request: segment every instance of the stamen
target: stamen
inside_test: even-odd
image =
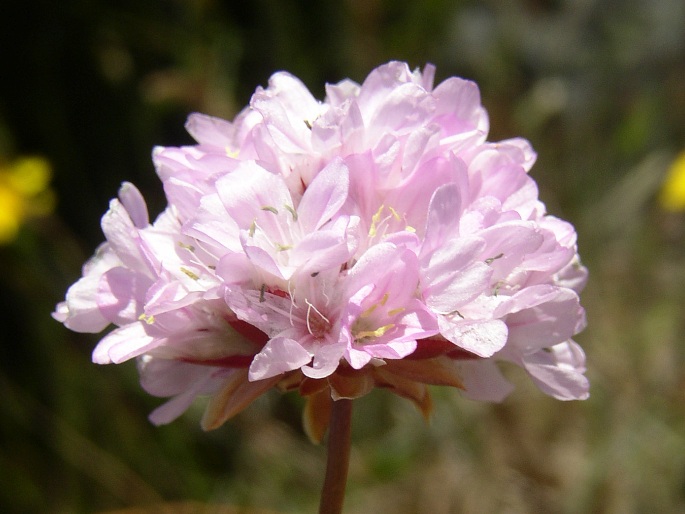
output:
[[[394,328],[395,324],[390,324],[379,327],[375,330],[371,331],[362,331],[355,334],[355,339],[356,337],[357,342],[363,342],[359,340],[362,340],[376,338],[380,337],[393,328]]]
[[[153,315],[147,315],[144,313],[138,317],[138,320],[143,321],[144,321],[148,324],[153,324],[155,320]]]
[[[180,267],[180,271],[193,280],[199,280],[200,277],[192,271],[184,267]]]
[[[406,308],[402,307],[401,307],[394,309],[390,310],[387,312],[388,316],[394,316],[406,310]]]
[[[330,328],[331,324],[329,320],[311,303],[305,297],[305,302],[307,305],[307,316],[306,320],[307,328],[310,334],[315,337],[320,337]],[[315,313],[319,315],[320,319],[311,319],[311,310],[314,310]],[[312,323],[315,326],[312,329]]]
[[[385,206],[381,205],[374,215],[372,216],[371,221],[371,226],[369,230],[369,237],[375,237],[377,234],[377,225],[380,223],[381,219],[382,212]]]
[[[187,244],[180,241],[178,241],[178,246],[191,252],[195,252],[195,247],[192,245]]]
[[[365,318],[368,317],[375,311],[379,304],[373,304],[373,305],[361,313],[359,317],[361,318]]]
[[[496,260],[501,258],[505,255],[502,253],[499,254],[493,257],[485,259],[484,263],[485,262],[488,266],[489,265]]]
[[[271,206],[262,206],[260,210],[272,212],[274,214],[278,215],[278,211],[275,207]]]
[[[298,218],[297,212],[290,205],[284,204],[284,208],[292,215],[294,223],[295,222],[297,222]]]

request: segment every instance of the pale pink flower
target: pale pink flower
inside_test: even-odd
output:
[[[476,400],[501,401],[513,388],[499,372],[497,361],[507,361],[523,368],[543,392],[563,400],[588,397],[583,352],[572,338],[585,327],[585,316],[578,297],[588,274],[578,259],[574,226],[547,214],[530,171],[536,155],[525,139],[487,142],[488,120],[475,83],[452,77],[433,88],[434,67],[412,72],[405,63],[392,62],[373,70],[361,85],[348,80],[326,87],[326,100],[318,102],[298,79],[285,72],[276,73],[233,122],[198,114],[190,115],[186,127],[199,144],[177,148],[155,148],[153,159],[170,205],[151,225],[143,199],[133,185],[125,184],[102,221],[106,241],[84,268],[82,278],[72,286],[53,316],[75,331],[99,332],[112,323],[116,328],[97,345],[92,359],[100,364],[138,358],[142,384],[151,394],[173,398],[150,416],[155,423],[167,423],[182,413],[199,394],[211,397],[202,426],[217,427],[271,387],[298,391],[309,399],[305,412],[306,428],[314,440],[322,437],[331,400],[358,397],[379,386],[413,400],[425,415],[431,410],[427,384],[451,385]]]

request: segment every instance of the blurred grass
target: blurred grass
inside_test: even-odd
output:
[[[680,0],[565,1],[561,0],[391,2],[386,0],[221,2],[176,0],[35,2],[4,2],[0,8],[0,158],[40,154],[52,163],[58,206],[54,216],[28,222],[12,245],[0,246],[0,392],[0,511],[5,512],[96,512],[184,501],[196,512],[201,504],[249,506],[292,513],[315,512],[324,464],[324,448],[309,445],[300,427],[301,400],[291,395],[269,394],[224,427],[210,434],[199,431],[200,404],[171,426],[153,428],[145,417],[159,402],[139,389],[134,364],[99,368],[89,362],[97,337],[70,333],[48,315],[80,272],[80,265],[102,239],[98,222],[122,179],[138,184],[156,213],[165,203],[149,158],[152,145],[185,145],[184,118],[193,109],[230,118],[274,70],[286,69],[302,78],[319,97],[325,81],[362,80],[371,68],[394,57],[416,66],[435,62],[439,80],[455,74],[477,80],[491,117],[492,140],[522,135],[531,140],[540,157],[533,171],[549,211],[576,224],[582,256],[592,273],[584,298],[590,327],[578,338],[587,353],[592,398],[582,403],[559,403],[540,394],[518,370],[508,370],[519,387],[501,406],[470,403],[454,391],[436,389],[435,415],[428,426],[411,406],[379,390],[357,402],[347,512],[431,513],[620,513],[685,512],[685,213],[664,212],[655,200],[666,169],[685,144],[685,7]]]

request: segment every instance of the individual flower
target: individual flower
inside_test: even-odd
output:
[[[49,188],[49,183],[51,176],[51,166],[45,159],[38,157],[21,157],[10,163],[4,165],[0,163],[0,245],[9,243],[16,237],[22,224],[29,218],[47,215],[53,210],[55,201],[53,192]]]
[[[203,427],[216,428],[271,387],[297,391],[308,399],[304,425],[314,441],[322,438],[333,400],[357,398],[380,386],[413,401],[426,416],[431,407],[428,385],[450,385],[476,400],[501,401],[513,388],[499,371],[498,360],[521,366],[542,391],[563,401],[588,397],[583,350],[571,339],[585,327],[585,316],[578,297],[588,276],[577,255],[574,226],[547,214],[530,171],[536,155],[525,139],[487,142],[488,120],[475,83],[452,77],[433,88],[434,67],[412,72],[405,63],[391,62],[374,70],[361,85],[348,80],[326,87],[326,100],[318,102],[298,79],[285,72],[276,73],[232,123],[198,113],[190,116],[186,126],[198,145],[154,149],[153,159],[169,205],[151,225],[140,192],[126,182],[101,223],[106,239],[53,315],[72,330],[98,332],[111,323],[116,327],[97,345],[92,359],[100,364],[137,358],[143,387],[152,394],[172,399],[150,415],[154,423],[167,423],[179,415],[199,396],[210,396]]]

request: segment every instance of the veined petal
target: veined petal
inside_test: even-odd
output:
[[[100,311],[97,301],[97,294],[100,276],[96,275],[89,275],[83,277],[69,288],[66,295],[66,301],[60,304],[57,311],[53,316],[65,324],[67,328],[79,332],[96,333],[101,331],[110,324],[110,320],[105,317]]]
[[[486,245],[482,239],[474,237],[465,237],[451,240],[446,242],[423,260],[421,281],[426,304],[435,312],[445,314],[451,313],[457,310],[464,304],[472,300],[484,292],[490,285],[492,273],[491,267],[476,259]]]
[[[589,398],[589,381],[583,374],[585,370],[584,353],[572,340],[555,346],[548,350],[541,350],[523,357],[523,366],[540,389],[547,394],[559,400],[577,400]]]
[[[338,343],[329,342],[321,347],[314,353],[314,357],[311,365],[305,366],[301,368],[303,374],[310,378],[317,379],[324,378],[330,375],[337,369],[342,358],[345,352],[345,345]]]
[[[496,402],[501,402],[513,391],[514,387],[511,383],[506,380],[493,360],[479,360],[477,361],[460,361],[457,363],[464,383],[464,395],[468,398],[479,401]]]
[[[282,178],[266,170],[252,161],[243,163],[233,172],[218,179],[216,183],[217,192],[229,215],[243,230],[249,229],[256,218],[268,231],[278,226],[277,218],[271,213],[265,214],[264,208],[271,208],[278,211],[285,209],[286,205],[293,209],[291,196]]]
[[[318,229],[338,212],[347,199],[349,188],[349,172],[347,167],[341,159],[335,159],[318,174],[306,189],[297,210],[298,220],[305,233]]]
[[[130,182],[123,182],[118,195],[121,202],[125,208],[133,223],[138,228],[145,228],[149,223],[149,218],[146,204],[140,191]]]
[[[123,267],[116,267],[103,274],[98,283],[97,304],[103,316],[111,322],[120,325],[137,321],[144,308],[146,292],[152,283],[151,279],[145,275]]]
[[[300,368],[311,361],[311,355],[295,340],[282,337],[277,337],[270,340],[265,346],[254,358],[249,370],[249,381],[263,380]]]
[[[478,321],[464,320],[454,321],[444,317],[439,318],[440,333],[447,339],[459,347],[467,351],[475,354],[481,357],[490,357],[503,348],[507,341],[508,333],[507,325],[502,320],[488,320]]]
[[[233,143],[232,138],[234,131],[233,125],[229,122],[219,118],[199,113],[191,113],[188,118],[185,125],[187,132],[199,143],[219,147],[223,149],[230,147]]]
[[[118,328],[111,332],[99,342],[93,352],[92,359],[94,363],[99,364],[120,363],[143,354],[151,350],[156,346],[162,344],[163,340],[152,336],[147,333],[142,322],[137,322]]]
[[[506,323],[509,329],[509,341],[512,346],[527,352],[551,346],[568,340],[584,326],[579,321],[585,320],[577,295],[573,290],[544,285],[529,287],[516,294],[507,302],[498,307],[495,314],[511,311],[506,316]]]
[[[103,216],[101,223],[102,229],[112,249],[126,266],[136,271],[151,273],[150,268],[141,249],[140,237],[136,234],[138,230],[134,225],[128,213],[122,203],[116,199],[110,200],[110,208],[107,213]]]
[[[442,186],[435,190],[430,202],[426,224],[424,246],[422,253],[431,252],[437,248],[446,241],[453,238],[459,234],[459,223],[461,212],[461,200],[460,193],[456,184],[448,184]]]

